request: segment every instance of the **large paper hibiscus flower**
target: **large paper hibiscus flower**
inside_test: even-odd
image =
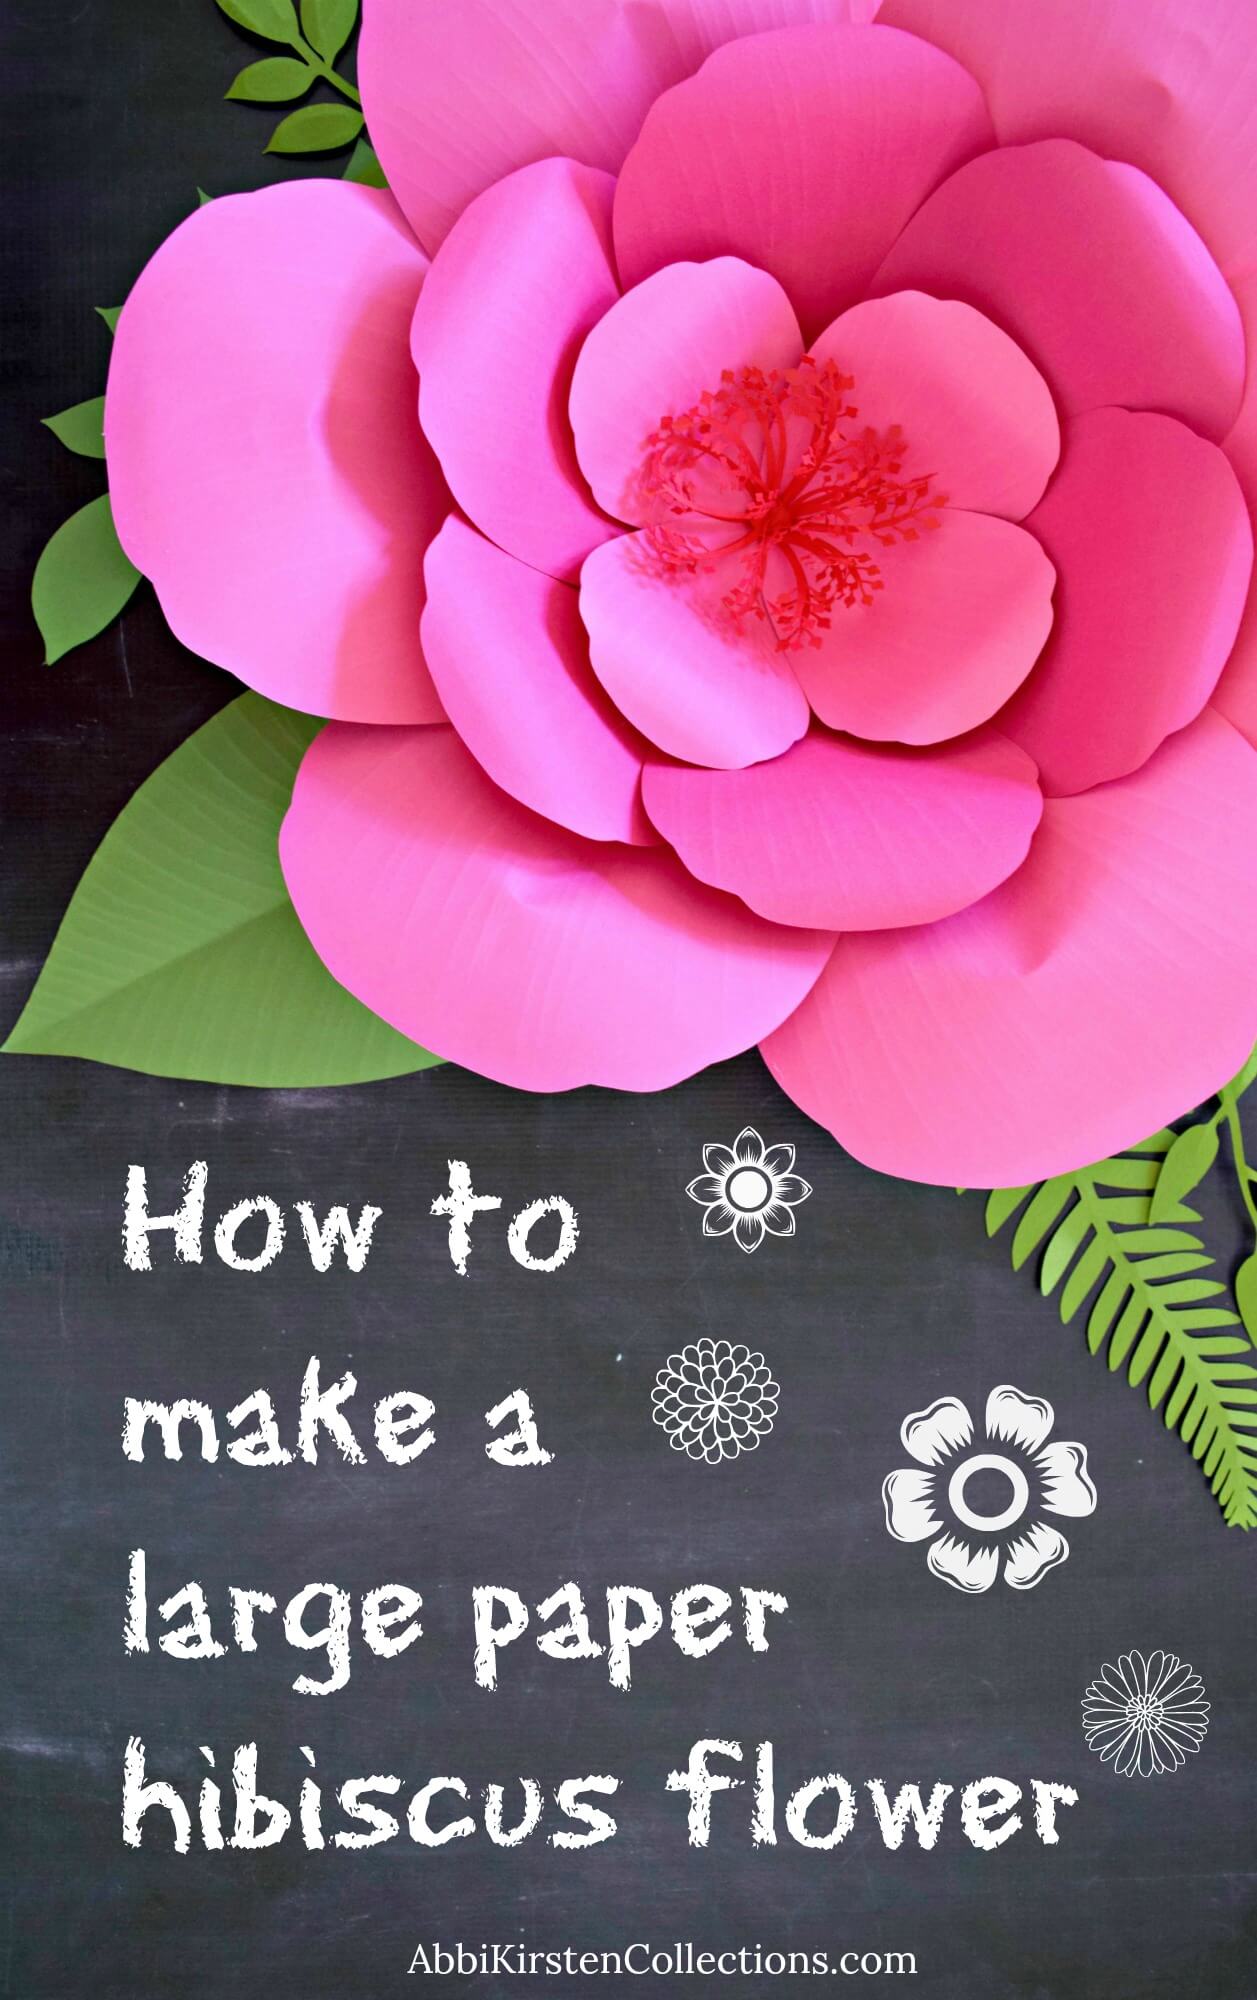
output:
[[[111,485],[119,534],[185,643],[271,697],[330,719],[301,766],[280,847],[296,911],[326,967],[381,1017],[437,1053],[516,1086],[659,1088],[758,1042],[783,1087],[861,1160],[926,1181],[1016,1184],[1107,1154],[1199,1101],[1241,1064],[1257,1026],[1257,762],[1257,677],[1243,636],[1257,482],[1257,392],[1246,405],[1243,313],[1257,298],[1257,19],[1219,0],[1182,12],[1164,0],[887,0],[873,21],[867,0],[366,0],[359,70],[367,116],[393,192],[305,181],[207,205],[156,254],[121,315],[106,416]]]

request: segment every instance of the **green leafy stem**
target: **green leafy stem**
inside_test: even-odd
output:
[[[1038,1255],[1038,1288],[1044,1297],[1057,1295],[1061,1324],[1069,1324],[1087,1305],[1086,1336],[1091,1353],[1106,1351],[1110,1370],[1123,1369],[1132,1387],[1146,1383],[1149,1404],[1193,1451],[1230,1526],[1257,1527],[1257,1368],[1250,1357],[1257,1342],[1257,1254],[1250,1247],[1234,1278],[1234,1312],[1212,1256],[1193,1227],[1202,1218],[1184,1203],[1219,1163],[1224,1131],[1249,1228],[1257,1237],[1257,1173],[1247,1160],[1238,1103],[1257,1077],[1257,1049],[1244,1067],[1183,1130],[1166,1130],[1110,1159],[1036,1185],[995,1190],[986,1199],[986,1226],[992,1237],[1017,1215],[1011,1255],[1016,1270]]]
[[[289,55],[266,57],[250,64],[238,74],[227,93],[229,99],[259,104],[295,103],[321,82],[348,102],[338,104],[322,101],[308,104],[284,117],[271,135],[266,151],[286,154],[330,151],[363,139],[364,124],[359,90],[337,71],[336,64],[357,23],[359,0],[301,0],[299,17],[293,0],[216,0],[221,11],[237,25],[267,41],[294,51]]]

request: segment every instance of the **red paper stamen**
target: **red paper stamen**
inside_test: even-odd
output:
[[[947,496],[930,494],[932,473],[901,476],[908,443],[898,425],[881,433],[856,425],[858,407],[847,400],[855,382],[832,362],[809,358],[785,372],[748,367],[723,372],[720,385],[679,416],[666,416],[647,440],[637,484],[645,544],[660,574],[677,578],[711,573],[735,559],[740,574],[718,601],[736,630],[751,616],[767,623],[781,652],[820,645],[835,605],[867,605],[885,585],[869,545],[888,547],[936,528]]]

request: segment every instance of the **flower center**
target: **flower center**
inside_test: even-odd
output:
[[[723,615],[740,632],[751,618],[766,623],[780,652],[820,646],[836,606],[868,605],[885,585],[874,553],[937,528],[946,496],[930,493],[933,474],[903,474],[907,442],[898,424],[880,433],[857,422],[859,408],[848,399],[855,382],[832,361],[807,358],[786,372],[749,367],[724,371],[720,385],[680,415],[665,416],[647,440],[638,479],[639,518],[656,571],[674,579],[737,571],[718,601]]]
[[[1020,1517],[1029,1500],[1029,1487],[1025,1474],[1014,1462],[1000,1454],[987,1453],[974,1455],[962,1462],[952,1475],[948,1489],[948,1501],[955,1516],[968,1527],[982,1532],[994,1532],[1009,1526]],[[1011,1497],[1002,1511],[986,1513],[976,1512],[967,1501],[965,1488],[975,1475],[988,1470],[1002,1474],[1011,1489]]]
[[[744,1166],[737,1169],[730,1175],[725,1188],[726,1197],[731,1206],[743,1212],[751,1212],[765,1206],[771,1193],[771,1183],[766,1172],[761,1168]]]

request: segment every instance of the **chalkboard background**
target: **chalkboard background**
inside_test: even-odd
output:
[[[5,1859],[0,1995],[327,2000],[416,1990],[405,1971],[421,1940],[618,1948],[637,1938],[715,1948],[911,1950],[929,2000],[1132,2000],[1256,1995],[1253,1545],[1225,1529],[1191,1459],[984,1239],[980,1200],[894,1183],[860,1169],[793,1109],[751,1055],[659,1097],[515,1095],[454,1070],[344,1091],[257,1093],[148,1079],[72,1061],[0,1061],[3,1481]],[[6,609],[2,1016],[15,1019],[82,865],[138,781],[234,690],[172,641],[145,587],[117,630],[48,670],[26,608],[26,580],[50,530],[100,488],[100,468],[67,456],[36,420],[100,388],[109,339],[91,306],[118,303],[147,254],[196,200],[299,170],[259,158],[269,117],[220,100],[247,51],[207,0],[45,0],[4,10]],[[581,1855],[468,1840],[433,1853],[402,1839],[368,1853],[170,1854],[165,1839],[125,1850],[119,1820],[121,1750],[135,1730],[159,1773],[194,1791],[210,1745],[224,1777],[235,1743],[257,1740],[265,1786],[293,1803],[308,1743],[328,1786],[371,1770],[489,1782],[609,1771],[621,1777],[618,1838]],[[975,1406],[1007,1379],[1053,1402],[1060,1434],[1087,1442],[1101,1504],[1073,1533],[1071,1561],[1034,1592],[961,1597],[885,1533],[878,1493],[906,1411],[953,1391]],[[836,1852],[752,1848],[743,1793],[716,1800],[711,1846],[691,1851],[665,1774],[703,1734],[775,1742],[782,1790],[818,1772],[961,1783],[988,1772],[1072,1782],[1081,1794],[1050,1850],[1025,1832],[991,1855],[974,1852],[951,1818],[935,1852],[885,1851],[867,1810]],[[730,1645],[696,1663],[659,1641],[638,1655],[632,1693],[611,1690],[602,1663],[556,1664],[521,1644],[491,1697],[471,1681],[471,1584],[506,1582],[535,1602],[566,1579],[670,1591],[695,1581],[782,1589],[792,1606],[764,1657]],[[290,1691],[304,1660],[278,1641],[198,1666],[122,1651],[126,1553],[148,1549],[153,1601],[196,1576],[219,1610],[233,1581],[287,1596],[316,1577],[357,1590],[403,1580],[425,1594],[427,1636],[395,1662],[356,1652],[349,1688],[318,1702]],[[299,1376],[310,1354],[359,1376],[361,1404],[408,1386],[436,1400],[439,1444],[413,1466],[128,1464],[118,1447],[123,1395],[202,1396],[220,1411],[264,1383],[291,1433]],[[242,1278],[217,1265],[128,1273],[118,1241],[126,1163],[140,1160],[166,1194],[195,1157],[208,1159],[210,1216],[249,1194],[383,1208],[367,1271],[316,1276],[295,1244],[268,1273]],[[1174,1649],[1195,1662],[1215,1707],[1204,1751],[1174,1780],[1120,1781],[1085,1749],[1078,1698],[1100,1665],[1131,1646]],[[652,1379],[669,1351],[708,1333],[763,1349],[782,1388],[779,1423],[760,1451],[713,1469],[673,1454],[649,1417]],[[745,1123],[794,1144],[814,1189],[794,1238],[744,1257],[729,1240],[706,1241],[685,1190],[706,1139],[728,1140]],[[562,1273],[536,1277],[512,1264],[498,1223],[478,1223],[469,1275],[458,1278],[428,1208],[453,1154],[512,1212],[537,1194],[561,1190],[581,1211],[581,1248]],[[555,1460],[545,1471],[503,1472],[484,1457],[484,1411],[522,1382]],[[585,1981],[448,1980],[447,1992],[576,1991]],[[815,1982],[795,1976],[743,1990],[805,1993]]]

